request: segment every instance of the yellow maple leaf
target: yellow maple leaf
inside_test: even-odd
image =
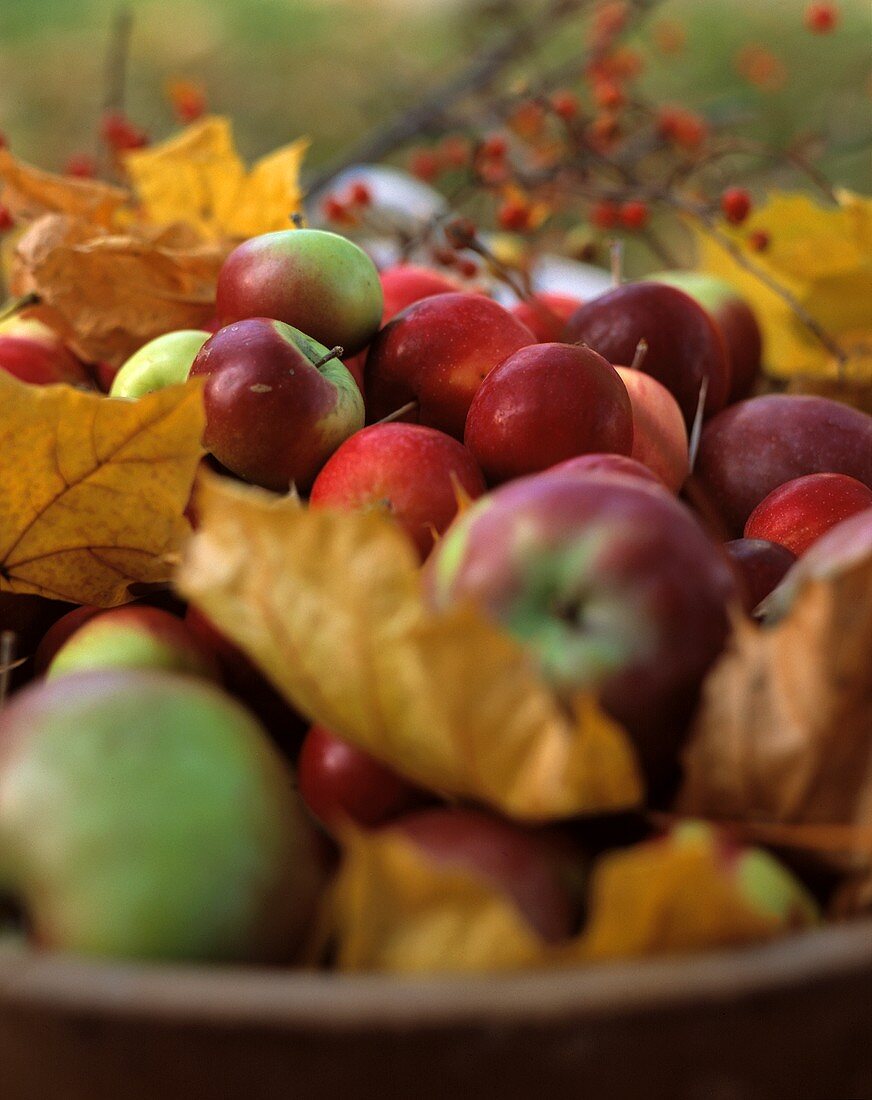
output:
[[[715,832],[701,823],[685,823],[661,839],[605,854],[594,865],[589,882],[586,925],[574,938],[558,944],[545,944],[511,901],[492,884],[469,870],[433,863],[420,848],[391,828],[366,833],[351,829],[343,837],[343,858],[330,896],[328,932],[340,970],[409,973],[494,972],[539,967],[572,966],[602,960],[672,954],[765,941],[792,929],[817,922],[816,906],[795,879],[769,855],[755,848],[724,857]]]
[[[313,510],[251,488],[212,477],[203,479],[197,497],[199,528],[190,542],[177,579],[178,588],[246,652],[301,711],[427,787],[489,804],[517,817],[536,820],[623,809],[640,804],[642,791],[635,755],[624,732],[589,699],[579,700],[574,716],[566,713],[537,673],[525,649],[469,608],[438,615],[428,611],[422,598],[416,556],[405,538],[385,516]]]
[[[172,560],[191,528],[183,515],[202,450],[200,444],[204,420],[200,387],[193,383],[156,392],[135,402],[115,400],[63,386],[29,386],[0,371],[0,468],[4,490],[0,500],[0,590],[108,607],[130,600],[129,586],[168,581]]]
[[[97,180],[81,179],[49,173],[18,160],[6,149],[0,148],[0,199],[17,220],[29,221],[45,213],[57,213],[85,219],[94,224],[109,228],[119,210],[128,200],[128,191]]]
[[[229,237],[240,238],[291,227],[290,215],[299,209],[302,197],[299,185],[299,170],[308,145],[307,139],[300,139],[265,156],[248,171],[235,149],[230,122],[221,116],[209,116],[193,124],[165,142],[127,154],[124,163],[147,221],[160,224],[184,222],[211,238]]]
[[[110,232],[85,221],[58,214],[47,214],[33,222],[16,244],[12,267],[11,286],[16,294],[37,293],[43,317],[81,357],[89,361],[103,360],[119,364],[150,339],[176,329],[202,327],[214,313],[215,282],[227,250],[222,244],[200,242],[183,226],[138,231]]]
[[[824,207],[803,194],[776,192],[738,228],[723,224],[718,229],[753,264],[788,290],[811,316],[839,345],[847,357],[842,366],[782,297],[741,266],[722,244],[698,227],[694,227],[699,269],[729,281],[755,309],[764,334],[764,366],[773,377],[844,378],[847,382],[870,383],[872,373],[872,199],[841,190],[836,206]],[[759,230],[768,234],[769,244],[763,251],[754,251],[749,244],[750,235]]]

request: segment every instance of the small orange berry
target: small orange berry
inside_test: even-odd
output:
[[[810,3],[805,12],[805,25],[807,29],[816,34],[826,34],[832,32],[838,24],[839,18],[839,10],[836,4],[826,2]]]

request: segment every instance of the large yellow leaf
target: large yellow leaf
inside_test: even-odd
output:
[[[247,171],[235,148],[230,123],[225,117],[212,116],[199,121],[163,143],[127,155],[125,166],[140,201],[143,214],[148,221],[161,224],[181,221],[194,227],[208,237],[244,237],[291,227],[290,214],[298,210],[301,202],[298,171],[309,142],[300,139],[268,155]]]
[[[541,940],[516,907],[490,883],[469,871],[435,864],[406,838],[389,829],[370,833],[351,831],[344,837],[344,857],[330,898],[329,929],[339,968],[349,971],[373,970],[404,973],[491,972],[534,967],[578,965],[596,961],[679,953],[765,941],[794,928],[816,923],[816,907],[802,888],[771,856],[751,848],[740,854],[725,849],[713,830],[690,822],[661,839],[603,855],[594,866],[588,891],[588,918],[582,932],[564,944],[549,945]]]
[[[724,224],[719,229],[745,257],[793,294],[806,311],[836,340],[849,357],[842,366],[782,298],[750,272],[744,269],[717,240],[695,226],[699,269],[728,280],[754,307],[763,329],[765,365],[769,373],[778,378],[805,376],[823,379],[841,377],[851,383],[872,383],[872,200],[842,190],[837,206],[824,207],[805,195],[776,192],[737,229]],[[769,247],[759,252],[749,248],[750,235],[759,229],[769,235]]]
[[[112,233],[81,220],[59,215],[45,215],[33,223],[16,245],[11,286],[16,294],[36,293],[42,301],[42,315],[85,360],[103,360],[119,364],[150,339],[176,329],[201,327],[213,315],[216,279],[227,249],[217,243],[200,243],[187,228],[177,226],[155,230]]]
[[[191,528],[183,515],[202,450],[199,444],[204,422],[200,389],[194,384],[162,390],[135,402],[109,399],[65,386],[30,386],[0,371],[0,478],[4,488],[0,500],[0,591],[32,594],[107,607],[129,600],[129,585],[168,581],[174,556]]]
[[[0,148],[0,201],[9,208],[16,219],[28,221],[47,213],[67,214],[107,228],[111,225],[115,215],[128,199],[128,191],[97,180],[88,180],[56,175],[36,168],[18,160],[8,150]]]
[[[624,732],[589,699],[580,700],[574,717],[560,707],[519,645],[469,609],[434,616],[423,605],[414,550],[386,517],[316,510],[214,477],[203,480],[196,500],[200,524],[187,549],[177,581],[180,591],[250,655],[301,711],[428,787],[486,803],[520,818],[545,819],[628,808],[640,804],[642,791],[634,753]]]

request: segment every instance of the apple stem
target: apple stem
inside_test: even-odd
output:
[[[689,442],[689,469],[693,472],[699,448],[703,423],[703,416],[709,381],[708,375],[703,377],[701,385]]]
[[[15,662],[14,658],[15,654],[16,638],[15,632],[11,630],[4,630],[0,636],[0,709],[4,705],[8,694],[10,674],[13,668],[21,662]]]
[[[612,284],[613,288],[617,288],[621,286],[623,281],[623,269],[624,249],[623,242],[619,240],[613,240],[610,245],[610,260]]]
[[[299,211],[294,211],[289,214],[289,219],[297,229],[304,227],[305,221],[303,214]]]
[[[33,305],[39,304],[41,300],[38,294],[32,292],[23,296],[10,299],[0,307],[0,322],[1,322],[12,316]]]
[[[319,368],[331,360],[341,358],[344,353],[344,348],[340,346],[334,346],[329,352],[313,364],[314,368]]]
[[[647,354],[649,347],[647,340],[643,338],[638,341],[632,362],[629,369],[635,370],[639,370]]]
[[[419,404],[417,400],[412,400],[375,423],[378,424],[386,424],[397,420],[418,408]]]

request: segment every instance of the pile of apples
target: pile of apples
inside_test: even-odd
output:
[[[362,249],[332,232],[297,228],[250,239],[231,252],[219,276],[214,330],[170,332],[140,349],[107,383],[111,398],[130,399],[196,375],[204,377],[205,448],[224,472],[282,494],[293,488],[315,508],[378,510],[390,515],[418,550],[427,598],[437,610],[471,601],[523,643],[560,700],[593,690],[634,741],[654,805],[667,806],[702,682],[728,640],[734,608],[764,617],[772,591],[787,592],[806,552],[835,559],[872,545],[872,416],[818,396],[752,395],[759,378],[762,340],[754,313],[728,286],[711,278],[673,273],[617,287],[587,302],[545,293],[508,310],[484,294],[460,290],[445,274],[406,263],[379,273]],[[332,841],[348,820],[364,829],[397,829],[434,863],[462,866],[502,892],[546,941],[559,941],[576,931],[584,907],[583,870],[603,836],[577,825],[530,829],[478,807],[450,806],[322,727],[309,729],[250,662],[198,612],[169,598],[108,611],[80,607],[61,617],[41,639],[33,660],[34,683],[16,694],[0,716],[0,890],[39,946],[104,955],[284,963],[295,959],[337,854]],[[0,325],[0,366],[29,382],[84,382],[84,368],[43,325],[19,318]],[[691,435],[699,438],[691,480]]]

